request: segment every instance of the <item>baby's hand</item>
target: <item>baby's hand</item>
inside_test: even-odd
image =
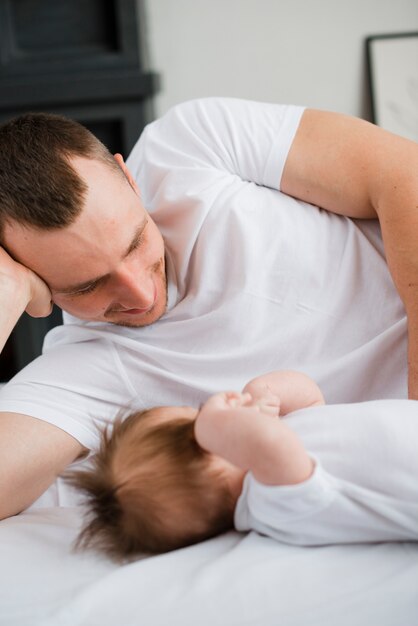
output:
[[[267,387],[261,391],[258,391],[255,397],[249,392],[244,391],[243,393],[232,391],[219,393],[211,396],[203,406],[201,410],[205,409],[214,410],[225,410],[246,407],[256,409],[258,412],[276,417],[280,414],[280,401],[279,397],[275,395]]]
[[[233,408],[239,408],[245,406],[249,406],[249,402],[251,401],[251,395],[248,393],[243,393],[231,391],[226,392],[220,392],[210,397],[204,404],[201,410],[205,409],[216,410],[225,410]]]
[[[270,415],[274,417],[278,417],[280,413],[280,398],[276,395],[271,392],[267,387],[263,392],[259,392],[254,396],[250,393],[251,398],[251,402],[246,405],[250,406],[256,409],[260,412],[264,414]],[[247,391],[246,394],[249,394]]]
[[[270,388],[266,382],[259,378],[257,378],[247,383],[243,390],[243,394],[248,393],[252,396],[252,406],[257,407],[264,413],[276,416],[279,416],[280,412],[280,397],[272,392]]]

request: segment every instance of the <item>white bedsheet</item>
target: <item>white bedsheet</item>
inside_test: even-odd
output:
[[[80,526],[80,510],[76,508],[50,508],[30,511],[0,523],[0,626],[217,626],[415,626],[418,622],[418,543],[380,544],[303,548],[284,545],[253,533],[243,535],[233,532],[202,544],[165,555],[141,559],[120,567],[93,552],[74,554],[70,548]]]

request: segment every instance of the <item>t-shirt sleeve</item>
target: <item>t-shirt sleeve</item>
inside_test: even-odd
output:
[[[171,109],[161,118],[147,127],[132,152],[127,163],[145,193],[145,204],[151,203],[162,182],[167,186],[167,177],[176,176],[181,171],[189,170],[188,174],[204,169],[212,169],[214,175],[229,174],[237,176],[243,180],[280,190],[280,181],[288,153],[304,109],[299,106],[270,104],[230,98],[207,98],[183,103]]]
[[[127,412],[135,396],[135,391],[125,378],[116,349],[112,342],[101,337],[71,344],[60,344],[51,348],[19,372],[0,392],[0,412],[8,412],[24,414],[50,423],[69,433],[85,447],[93,451],[97,448],[100,438],[100,428],[108,423],[112,423],[116,415],[122,411]]]
[[[283,542],[298,545],[322,545],[340,543],[418,540],[418,489],[413,487],[408,497],[388,496],[336,478],[325,471],[315,458],[315,468],[311,477],[303,483],[287,486],[273,486],[260,484],[251,473],[246,475],[242,491],[235,510],[235,525],[237,530],[244,531],[253,530]]]

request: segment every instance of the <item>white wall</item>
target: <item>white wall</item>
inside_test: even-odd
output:
[[[159,116],[175,103],[192,98],[211,95],[235,96],[259,100],[301,104],[367,117],[369,113],[366,85],[366,68],[364,42],[366,35],[418,30],[418,0],[146,0],[144,9],[148,35],[149,68],[162,74],[162,89],[156,98],[155,114]]]

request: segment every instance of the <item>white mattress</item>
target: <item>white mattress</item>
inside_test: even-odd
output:
[[[372,626],[413,626],[418,623],[418,544],[407,543],[334,546],[303,548],[284,545],[253,533],[243,535],[233,532],[202,544],[160,556],[144,558],[123,566],[118,566],[93,552],[73,554],[70,547],[81,523],[81,510],[74,507],[33,510],[0,522],[0,626],[177,626]]]

